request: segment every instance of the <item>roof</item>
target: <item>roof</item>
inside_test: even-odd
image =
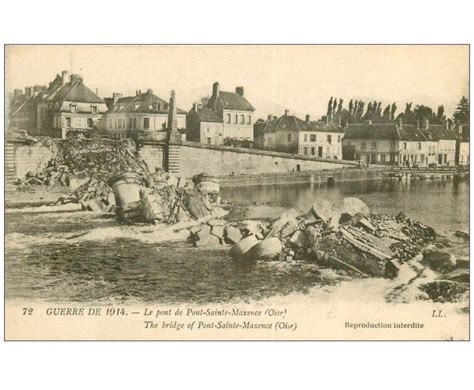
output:
[[[428,128],[429,129],[423,129],[421,130],[423,133],[428,139],[437,141],[438,140],[455,140],[458,138],[458,134],[452,130],[448,130],[445,125],[432,125],[430,124]]]
[[[328,123],[320,121],[310,121],[311,124],[313,128],[312,132],[313,131],[325,132],[338,133],[345,133],[346,130],[340,126],[335,124],[336,123]]]
[[[403,125],[402,128],[398,129],[400,136],[400,140],[405,141],[426,141],[430,139],[424,135],[422,131],[418,129],[415,125]]]
[[[107,113],[123,112],[128,113],[168,113],[168,102],[162,99],[151,92],[147,91],[138,95],[119,98],[115,104],[112,104]],[[184,110],[177,108],[177,114],[187,114]]]
[[[212,109],[207,107],[203,107],[203,108],[198,109],[195,111],[193,110],[201,121],[204,122],[215,122],[222,123],[223,121]]]
[[[349,124],[348,129],[344,137],[346,139],[367,139],[390,140],[396,140],[400,139],[400,137],[396,124],[376,124],[363,123],[359,124]]]
[[[255,111],[255,108],[250,104],[246,98],[237,93],[233,92],[220,91],[218,97],[220,103],[224,109],[243,111]],[[212,95],[207,105],[208,108],[212,108],[214,105],[214,101],[215,97]]]
[[[266,126],[264,132],[266,133],[270,133],[278,131],[311,131],[312,129],[311,124],[300,119],[295,116],[285,114],[278,118],[274,118],[269,121],[267,121]]]
[[[89,103],[104,103],[104,100],[99,97],[87,87],[83,83],[82,81],[76,81],[72,83],[70,82],[66,83],[49,96],[49,99],[53,101],[54,103],[58,102],[62,104],[62,102],[67,101]]]
[[[430,138],[428,134],[418,128],[414,125],[406,124],[401,127],[394,123],[385,123],[379,124],[364,123],[360,124],[349,124],[348,129],[345,135],[345,139],[357,139],[380,140],[390,140],[413,141],[426,141],[431,140],[435,141],[438,140],[432,137]]]

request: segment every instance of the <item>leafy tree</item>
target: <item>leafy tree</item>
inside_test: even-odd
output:
[[[470,111],[469,102],[468,100],[464,95],[460,100],[453,114],[453,118],[455,122],[455,123],[459,123],[463,124],[471,122],[470,121]]]

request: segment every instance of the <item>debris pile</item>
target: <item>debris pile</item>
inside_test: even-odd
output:
[[[195,183],[188,182],[162,171],[149,175],[146,163],[135,156],[133,144],[128,140],[119,141],[105,140],[68,139],[55,143],[55,158],[49,161],[46,167],[36,172],[28,172],[25,178],[17,183],[21,188],[35,185],[48,186],[73,186],[73,182],[79,184],[72,192],[59,198],[57,204],[77,203],[82,205],[82,210],[109,212],[115,211],[120,222],[167,223],[203,218],[212,214],[219,202],[215,184],[208,188],[204,186],[213,178],[203,173]]]
[[[305,213],[295,209],[288,210],[271,222],[256,221],[222,222],[218,225],[215,221],[210,221],[205,225],[196,227],[191,230],[190,238],[196,246],[205,246],[217,244],[233,245],[229,255],[236,259],[267,259],[285,261],[316,261],[323,265],[339,268],[360,275],[383,276],[396,276],[400,265],[406,260],[412,258],[437,237],[434,230],[403,215],[395,216],[372,214],[365,203],[355,198],[346,198],[340,207],[320,199],[316,200],[309,212]]]
[[[28,172],[24,180],[18,180],[17,186],[40,185],[53,186],[57,185],[62,186],[69,186],[73,177],[81,179],[95,179],[90,183],[94,186],[97,181],[107,182],[108,178],[118,173],[129,172],[135,172],[147,176],[147,168],[145,164],[137,159],[132,151],[133,149],[129,141],[123,141],[119,142],[102,140],[99,142],[83,139],[70,139],[66,140],[62,140],[54,144],[55,152],[55,157],[49,161],[46,167],[36,172]],[[77,197],[77,193],[72,197]],[[45,138],[41,141],[46,142]]]

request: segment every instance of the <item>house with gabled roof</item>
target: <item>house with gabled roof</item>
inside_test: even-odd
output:
[[[192,109],[187,113],[186,120],[186,140],[189,141],[198,142],[211,145],[222,145],[224,140],[223,135],[223,119],[209,107],[199,107],[197,103],[194,103]]]
[[[88,132],[97,127],[102,116],[106,110],[106,105],[103,99],[84,85],[82,76],[75,74],[69,75],[68,71],[63,71],[55,77],[48,87],[44,86],[26,87],[25,99],[17,99],[21,104],[17,105],[11,115],[10,122],[12,126],[27,130],[32,134],[48,135],[66,137],[67,132]]]
[[[403,124],[401,118],[397,123],[393,122],[387,123],[373,123],[369,121],[357,124],[349,124],[343,140],[343,158],[374,164],[384,164],[410,166],[418,165],[423,166],[436,162],[437,150],[437,140],[428,138],[417,126]]]
[[[87,133],[94,129],[99,127],[99,123],[107,110],[106,102],[86,86],[81,75],[71,74],[69,82],[64,83],[45,98],[45,102],[50,108],[52,115],[52,125],[53,129],[60,129],[62,134],[62,138],[65,138],[67,133]]]
[[[154,94],[152,89],[149,89],[145,92],[137,91],[135,96],[128,96],[124,97],[120,94],[114,92],[112,101],[109,101],[109,107],[102,121],[102,128],[114,137],[119,138],[124,137],[137,132],[148,132],[155,133],[162,132],[164,137],[168,126],[169,102],[168,102]],[[186,128],[186,111],[177,107],[177,124],[178,130]]]
[[[435,163],[438,165],[456,165],[456,150],[457,134],[448,128],[449,124],[444,125],[438,124],[431,124],[428,119],[426,119],[424,125],[420,130],[426,137],[428,139],[437,143],[436,154],[436,159]]]
[[[213,128],[217,131],[217,125],[211,125],[217,117],[222,122],[222,135],[218,136],[210,136],[211,140],[222,138],[222,144],[227,139],[244,140],[253,141],[253,133],[254,115],[255,109],[244,96],[244,89],[242,86],[236,87],[234,92],[221,91],[219,83],[215,82],[213,85],[212,94],[207,103],[203,108],[199,108],[200,113],[191,113],[187,133],[187,140],[199,138],[208,141],[208,137],[204,134],[197,137],[195,132],[200,131],[202,126],[207,131],[208,126]]]
[[[269,116],[266,122],[258,121],[254,127],[254,136],[258,145],[264,149],[311,156],[322,158],[342,159],[342,139],[344,135],[344,129],[340,126],[330,123],[325,123],[317,121],[310,121],[309,115],[303,120],[294,115],[289,115],[289,110],[285,110],[285,114],[279,117],[273,116]]]

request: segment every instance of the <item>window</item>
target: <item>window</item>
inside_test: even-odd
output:
[[[70,107],[70,111],[74,113],[78,112],[77,111],[77,105],[75,104],[71,104]]]
[[[136,129],[137,125],[136,124],[136,118],[133,118],[133,129]]]
[[[308,149],[309,148],[305,147],[303,149],[303,154],[306,155],[307,155],[308,151]]]
[[[287,138],[288,142],[291,142],[292,138],[292,136],[290,132],[288,135],[287,133]]]
[[[310,141],[312,142],[316,142],[316,135],[314,134],[310,134]]]
[[[235,119],[234,123],[237,124],[238,124],[238,114],[235,114]]]
[[[87,118],[87,126],[88,128],[92,128],[93,126],[93,122],[92,118]]]
[[[418,150],[421,150],[421,143],[418,143]]]
[[[405,141],[403,144],[403,149],[406,150],[407,150],[407,144]]]
[[[91,105],[91,112],[94,114],[98,113],[97,112],[97,106],[93,105],[92,107]]]
[[[210,131],[209,127],[207,127],[207,133],[211,132]]]
[[[247,118],[247,124],[250,125],[251,125],[251,115],[248,115]]]
[[[304,134],[304,142],[307,142],[307,134]]]
[[[129,118],[129,124],[128,125],[129,129],[132,129],[132,125],[133,123],[132,118]]]
[[[327,141],[330,145],[332,142],[332,136],[331,135],[327,135]]]
[[[376,150],[377,148],[377,142],[372,142],[372,146],[371,144],[372,150]]]
[[[311,147],[311,154],[314,155],[315,155],[315,147]]]
[[[361,150],[365,150],[366,148],[366,143],[367,142],[363,141],[361,143]]]
[[[390,149],[393,150],[395,149],[396,145],[395,141],[391,141],[390,144]]]
[[[66,127],[69,128],[71,127],[71,119],[70,117],[66,117]]]
[[[245,116],[243,115],[241,115],[241,123],[242,125],[245,124]]]
[[[227,123],[230,124],[231,122],[231,114],[227,114]]]
[[[340,143],[341,143],[341,137],[339,134],[337,137],[337,142]]]
[[[143,125],[144,129],[149,129],[150,125],[150,119],[148,117],[144,117],[146,118],[143,118]]]

